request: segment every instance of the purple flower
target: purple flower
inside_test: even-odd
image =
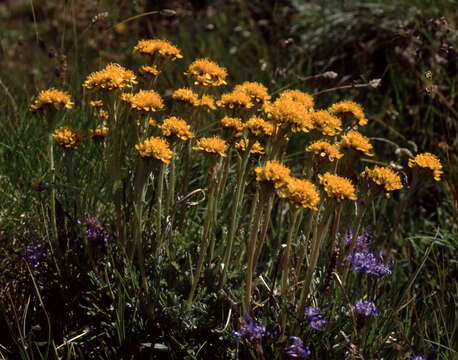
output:
[[[355,307],[356,313],[365,317],[369,317],[374,316],[372,317],[378,316],[378,310],[376,306],[373,302],[369,301],[366,301],[360,300],[356,302]]]
[[[372,234],[367,231],[365,231],[362,235],[358,236],[356,240],[356,245],[355,249],[361,250],[362,249],[367,250],[371,244],[373,238]],[[347,248],[350,247],[353,238],[353,234],[352,230],[349,229],[345,234],[344,239],[344,243]]]
[[[293,343],[289,346],[284,349],[285,353],[291,357],[296,358],[305,358],[311,355],[310,349],[308,347],[303,345],[303,341],[298,337],[294,336],[290,336],[289,338]]]
[[[250,318],[249,318],[247,322],[237,331],[233,332],[234,336],[239,340],[247,339],[251,341],[255,340],[259,340],[265,335],[266,331],[266,330],[265,326],[261,324],[256,322]]]
[[[409,359],[412,360],[432,360],[436,359],[436,356],[438,352],[438,350],[432,350],[425,355],[426,356],[418,355],[417,355]]]
[[[410,359],[411,360],[426,360],[426,358],[422,356],[418,355],[419,356],[416,356]]]
[[[23,256],[25,260],[29,263],[31,267],[36,268],[37,268],[42,260],[46,255],[46,248],[45,244],[41,243],[36,239],[32,239],[31,244],[29,245],[24,246],[23,252]]]
[[[85,219],[86,225],[86,233],[89,240],[91,242],[94,244],[101,244],[106,245],[113,240],[113,236],[109,232],[97,218],[89,217]]]
[[[363,250],[361,251],[357,251],[352,253],[347,256],[347,261],[351,263],[351,270],[354,272],[359,272],[374,275],[380,277],[386,275],[391,274],[391,268],[384,264],[384,260],[381,254],[377,255],[368,250]]]
[[[323,327],[330,322],[323,319],[323,314],[321,313],[321,309],[318,307],[307,306],[304,310],[305,315],[307,318],[309,322],[308,326],[312,329],[318,331],[323,331]]]

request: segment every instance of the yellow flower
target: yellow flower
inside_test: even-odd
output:
[[[130,103],[131,108],[143,111],[149,111],[154,112],[162,109],[164,106],[161,96],[156,92],[152,90],[141,90],[137,93],[122,99]]]
[[[83,87],[90,89],[94,89],[98,90],[102,89],[111,90],[121,88],[131,88],[133,84],[137,83],[135,74],[130,70],[128,70],[121,66],[122,65],[112,63],[108,65],[103,69],[99,71],[89,74],[85,81],[84,80]]]
[[[109,117],[109,113],[105,110],[103,109],[99,109],[94,111],[93,115],[98,118],[103,120],[104,121],[108,121]]]
[[[175,90],[172,95],[172,98],[177,101],[183,103],[188,104],[193,106],[197,106],[199,103],[198,94],[197,94],[190,89],[188,88],[182,88]]]
[[[135,147],[139,153],[142,158],[150,158],[159,160],[165,163],[169,163],[173,155],[173,153],[170,149],[167,141],[159,137],[151,137],[146,139],[145,139],[143,143],[137,144],[136,143]]]
[[[387,197],[389,197],[391,191],[400,189],[403,187],[401,181],[399,174],[388,167],[382,167],[376,166],[372,169],[367,168],[369,167],[365,167],[365,169],[361,174],[362,177],[372,181],[379,186],[381,186],[385,189]]]
[[[325,157],[327,156],[330,161],[335,161],[333,160],[339,159],[344,156],[336,145],[332,144],[325,140],[319,140],[314,142],[307,147],[306,146],[306,151],[311,152],[321,157]]]
[[[417,155],[412,159],[409,160],[408,165],[411,169],[416,167],[430,171],[431,171],[435,181],[441,181],[441,176],[443,173],[442,169],[442,165],[439,159],[435,154],[427,153],[422,153]]]
[[[337,117],[332,115],[326,110],[321,110],[319,111],[311,112],[310,117],[315,129],[319,131],[324,135],[333,136],[337,134],[342,130],[341,125],[342,125],[341,120]]]
[[[151,127],[156,127],[158,126],[158,122],[155,119],[151,118],[146,119],[148,120],[148,125]]]
[[[163,136],[169,137],[171,136],[175,136],[182,140],[188,140],[194,137],[190,129],[190,125],[188,125],[184,119],[177,117],[173,116],[165,119],[160,127],[162,131]]]
[[[299,207],[308,208],[313,210],[317,210],[317,206],[320,201],[320,197],[318,192],[314,184],[307,180],[300,179],[289,177],[286,183],[286,186],[282,187],[279,191],[279,196],[288,199],[294,206]]]
[[[342,137],[341,146],[344,148],[352,149],[356,151],[364,154],[367,156],[374,156],[374,154],[370,152],[373,148],[369,141],[369,139],[357,131],[351,129],[346,135]]]
[[[348,101],[342,101],[332,105],[328,110],[332,115],[337,116],[341,118],[347,118],[350,123],[358,124],[360,126],[367,125],[368,121],[364,113],[363,107],[356,102]]]
[[[225,140],[222,139],[218,137],[214,136],[215,137],[210,137],[198,139],[196,144],[193,148],[193,150],[200,150],[204,151],[208,153],[213,153],[218,154],[224,157],[227,156],[226,151],[228,150],[228,146]]]
[[[240,118],[236,118],[225,116],[220,122],[221,126],[226,129],[231,129],[235,131],[235,136],[238,137],[242,136],[242,132],[244,128],[244,124]]]
[[[92,107],[99,108],[97,107],[102,107],[103,105],[103,101],[101,100],[93,100],[95,101],[90,101],[89,105]]]
[[[346,199],[352,200],[356,200],[355,188],[352,183],[349,179],[332,174],[328,172],[327,173],[318,175],[319,180],[328,196],[338,201]]]
[[[134,48],[133,51],[134,52],[145,55],[153,56],[157,55],[171,61],[182,58],[182,56],[179,49],[166,40],[154,39],[150,39],[146,40],[140,40]]]
[[[150,66],[144,65],[140,67],[140,71],[145,77],[149,76],[153,76],[153,77],[157,76],[160,72],[156,66]]]
[[[73,149],[77,148],[81,141],[82,136],[77,130],[71,127],[64,126],[56,129],[55,130],[52,135],[53,137],[60,146],[66,149]]]
[[[207,107],[207,110],[215,110],[216,108],[215,101],[213,97],[208,95],[203,95],[198,101],[198,106],[205,107]]]
[[[290,169],[284,166],[275,160],[267,161],[264,167],[259,167],[255,168],[256,176],[256,180],[259,182],[267,182],[272,184],[276,188],[283,186],[288,180],[290,176]]]
[[[268,136],[272,135],[274,130],[274,126],[269,122],[266,121],[261,118],[256,116],[253,116],[247,121],[246,126],[252,135],[257,136]]]
[[[264,148],[259,142],[260,141],[256,141],[252,146],[250,150],[250,153],[257,154],[263,154],[265,153]],[[244,139],[246,138],[242,139],[235,144],[235,148],[242,151],[246,151],[247,147],[248,147],[249,143],[248,139]]]
[[[312,96],[304,92],[297,90],[286,90],[281,93],[279,97],[281,99],[286,99],[294,101],[299,103],[306,107],[309,110],[313,108],[314,106],[314,100]]]
[[[239,91],[244,93],[249,96],[251,100],[257,103],[261,103],[262,104],[269,101],[271,97],[269,96],[267,88],[263,85],[257,82],[245,82],[240,85],[236,85],[234,89],[234,93]]]
[[[253,104],[250,97],[245,93],[240,91],[234,91],[232,92],[223,94],[220,99],[217,103],[218,106],[227,108],[232,109],[247,109],[252,108]]]
[[[103,140],[107,135],[109,131],[109,128],[107,127],[98,127],[100,128],[93,129],[89,129],[89,135],[93,140],[98,141]]]
[[[302,131],[306,132],[310,131],[313,127],[307,108],[301,103],[285,98],[278,98],[273,104],[265,104],[264,109],[268,117],[272,119],[279,127],[290,127],[293,132]]]
[[[184,74],[194,79],[194,85],[200,85],[207,86],[209,85],[214,86],[218,86],[226,84],[225,79],[227,76],[227,72],[225,68],[221,67],[214,62],[207,59],[197,59],[189,65],[188,70]]]
[[[62,91],[52,88],[46,90],[42,90],[38,95],[34,102],[30,107],[30,111],[34,112],[40,110],[53,106],[55,109],[59,110],[63,108],[70,109],[72,108],[74,104],[71,100],[70,96],[66,92]]]

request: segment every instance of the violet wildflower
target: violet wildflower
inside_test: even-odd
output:
[[[266,329],[264,325],[256,322],[252,319],[250,317],[247,322],[237,331],[233,332],[234,336],[240,341],[240,340],[247,339],[251,341],[255,340],[259,340],[265,335],[266,331]]]
[[[321,309],[318,307],[316,307],[309,306],[304,309],[305,315],[307,318],[309,322],[308,326],[312,329],[318,331],[323,331],[323,327],[330,322],[328,321],[323,318],[323,314],[321,313]]]
[[[373,236],[369,231],[365,231],[362,235],[358,236],[356,240],[356,245],[355,249],[359,249],[358,250],[362,249],[367,250],[371,244],[372,242]],[[353,231],[350,229],[345,233],[344,238],[344,243],[347,248],[351,246],[351,244],[353,237]]]
[[[356,313],[365,317],[373,317],[378,316],[378,310],[376,306],[373,302],[369,301],[368,301],[358,300],[355,305],[355,309]]]
[[[113,237],[102,223],[97,218],[89,217],[85,219],[86,225],[86,233],[88,238],[90,242],[96,245],[98,244],[101,245],[101,244],[106,245],[113,240]]]
[[[418,355],[417,355],[409,359],[410,360],[432,360],[436,359],[436,356],[438,352],[437,350],[432,350],[425,355],[426,356]]]
[[[295,358],[305,358],[311,355],[310,349],[306,346],[303,345],[303,341],[298,337],[294,336],[290,336],[289,338],[293,343],[289,346],[284,349],[285,353],[289,356]]]
[[[386,275],[391,274],[391,270],[390,266],[385,265],[383,258],[381,254],[377,255],[368,250],[364,250],[360,251],[356,251],[352,253],[347,256],[347,260],[351,265],[351,270],[354,272],[359,272],[374,275],[380,277]]]
[[[32,241],[30,245],[25,245],[23,251],[23,255],[24,259],[28,262],[31,267],[36,268],[38,267],[40,263],[46,255],[46,251],[45,244],[41,243],[36,239],[32,239]]]

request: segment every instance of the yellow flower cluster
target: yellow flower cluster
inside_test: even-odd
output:
[[[128,94],[127,96],[122,97],[122,99],[130,104],[131,108],[143,111],[147,111],[154,112],[162,109],[164,106],[161,96],[156,92],[152,90],[141,90],[133,95]]]
[[[80,133],[76,129],[66,126],[56,128],[52,135],[52,136],[61,147],[72,150],[78,147],[81,141],[82,137]]]
[[[199,99],[198,94],[197,94],[190,89],[188,88],[182,88],[175,90],[172,95],[172,98],[177,101],[186,104],[193,106],[197,106],[199,103]]]
[[[146,77],[149,76],[153,76],[153,77],[157,76],[160,72],[157,67],[153,65],[153,66],[144,65],[139,68],[141,74]]]
[[[286,90],[281,93],[279,97],[281,99],[285,99],[293,101],[299,103],[304,106],[308,110],[312,109],[314,106],[314,100],[312,96],[304,92],[297,90]]]
[[[121,66],[122,65],[111,63],[113,64],[108,64],[105,68],[99,71],[89,74],[82,86],[89,89],[94,89],[99,90],[104,89],[109,90],[125,88],[131,88],[133,84],[137,83],[135,74],[130,70],[128,70]]]
[[[224,157],[227,156],[226,151],[228,150],[228,146],[225,140],[222,139],[218,137],[214,136],[215,137],[211,137],[203,138],[199,139],[196,144],[193,148],[193,150],[199,150],[204,151],[208,153],[213,153],[218,154]]]
[[[332,115],[326,110],[321,110],[319,111],[311,112],[310,115],[311,120],[315,129],[319,131],[324,135],[329,136],[333,136],[337,134],[342,130],[341,125],[342,125],[341,120],[337,117]]]
[[[236,118],[225,116],[220,122],[222,127],[226,129],[233,130],[235,131],[235,136],[238,137],[242,136],[242,132],[244,128],[244,124],[240,118]]]
[[[166,40],[154,39],[150,39],[146,40],[140,40],[132,51],[141,54],[151,56],[151,57],[157,55],[171,61],[182,58],[182,56],[179,49]]]
[[[225,68],[221,67],[214,62],[207,59],[197,59],[189,65],[188,70],[184,74],[194,79],[194,85],[213,86],[218,86],[226,84],[225,79],[227,76],[227,72]]]
[[[318,192],[314,184],[307,180],[300,179],[289,177],[288,181],[287,181],[285,186],[279,189],[279,195],[284,198],[288,199],[294,206],[299,207],[308,208],[313,210],[317,210],[317,206],[320,201],[320,197]]]
[[[261,118],[256,116],[253,116],[247,121],[246,126],[252,135],[257,136],[268,136],[272,135],[274,130],[274,126],[269,122],[266,121]]]
[[[222,94],[220,99],[217,103],[218,106],[231,109],[248,109],[254,106],[252,102],[251,103],[251,98],[246,93],[239,91],[233,91],[229,93]]]
[[[30,111],[35,112],[47,108],[51,106],[58,110],[63,108],[70,109],[72,108],[74,104],[71,100],[70,95],[63,91],[52,88],[46,90],[42,90],[38,95],[34,102],[30,107]]]
[[[435,154],[427,153],[422,153],[417,155],[412,159],[409,160],[408,165],[411,169],[416,167],[427,170],[431,172],[434,178],[434,180],[439,181],[441,180],[441,176],[443,173],[442,169],[442,165],[439,159]]]
[[[215,100],[212,96],[208,95],[203,95],[198,101],[198,106],[205,107],[207,107],[207,110],[214,110],[216,109]]]
[[[250,153],[257,154],[263,154],[265,153],[264,148],[260,143],[261,142],[257,141],[251,146]],[[235,148],[242,151],[246,151],[249,145],[249,140],[244,138],[240,140],[235,144]]]
[[[234,87],[234,92],[240,92],[244,93],[249,96],[251,101],[262,104],[268,102],[271,98],[268,93],[267,88],[263,85],[257,82],[245,82]]]
[[[170,149],[167,141],[159,137],[151,137],[146,139],[145,139],[143,143],[137,144],[136,143],[135,147],[139,153],[142,158],[147,158],[156,159],[161,161],[165,163],[169,163],[173,155],[173,153]]]
[[[102,119],[104,121],[108,121],[109,117],[109,113],[105,110],[100,108],[97,109],[99,110],[95,110],[93,114],[96,118]]]
[[[387,197],[389,197],[391,191],[402,189],[402,185],[401,180],[399,174],[388,167],[382,167],[376,166],[372,169],[367,168],[369,167],[365,167],[365,169],[361,174],[362,177],[367,179],[384,188],[386,192]]]
[[[302,131],[306,132],[310,131],[313,127],[309,114],[306,108],[302,103],[286,98],[278,98],[274,103],[265,105],[264,110],[269,118],[270,118],[280,127],[289,127],[293,132]]]
[[[319,140],[314,142],[307,147],[306,146],[306,151],[311,152],[322,157],[328,157],[329,160],[332,161],[339,159],[344,156],[336,145],[332,144],[325,140]]]
[[[290,169],[284,166],[276,160],[267,161],[264,167],[259,167],[255,168],[256,176],[256,180],[260,182],[267,182],[272,184],[276,188],[283,186],[288,180],[290,176]]]
[[[190,127],[184,119],[177,117],[173,116],[165,119],[160,127],[162,131],[163,136],[169,137],[171,136],[175,136],[182,140],[188,140],[194,137],[190,129]]]
[[[109,129],[108,127],[98,127],[100,128],[93,129],[89,129],[89,136],[94,140],[99,141],[105,139],[106,136],[108,135]]]
[[[373,148],[371,143],[370,145],[369,139],[357,131],[351,129],[346,135],[342,137],[341,144],[342,148],[352,149],[363,154],[367,156],[374,156],[374,154],[370,152]]]
[[[319,180],[325,191],[329,197],[339,201],[347,199],[352,200],[356,200],[356,191],[354,186],[350,180],[346,178],[336,175],[326,172],[328,173],[318,175]]]
[[[360,126],[367,125],[368,121],[364,113],[362,106],[355,102],[349,101],[342,101],[332,105],[328,110],[331,114],[342,118],[349,121],[352,124],[357,124]]]

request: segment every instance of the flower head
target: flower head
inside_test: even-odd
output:
[[[303,340],[298,337],[294,336],[290,336],[289,338],[292,342],[293,343],[289,346],[285,347],[284,352],[289,356],[293,358],[302,358],[302,359],[306,358],[311,355],[310,349],[306,346],[303,345]]]
[[[317,206],[320,201],[320,197],[318,192],[314,184],[309,181],[304,179],[300,179],[289,177],[286,183],[286,185],[279,190],[279,195],[284,198],[288,199],[294,206],[299,207],[308,208],[313,210],[317,210]]]
[[[258,142],[260,141],[255,141],[252,145],[250,149],[250,153],[257,154],[264,154],[264,147]],[[242,151],[246,151],[246,150],[249,146],[249,140],[245,138],[244,138],[240,140],[235,144],[235,148]]]
[[[179,59],[183,57],[180,52],[180,50],[169,42],[165,40],[155,39],[150,39],[146,40],[140,40],[132,51],[140,54],[147,55],[152,57],[156,55],[165,59],[173,61]]]
[[[269,122],[262,119],[262,118],[255,116],[253,116],[247,121],[246,126],[251,134],[254,136],[268,136],[272,135],[274,130],[274,126]]]
[[[439,181],[441,180],[441,176],[443,173],[442,169],[442,165],[440,161],[436,155],[427,152],[416,155],[413,159],[409,159],[408,166],[411,168],[418,168],[422,170],[425,170],[433,174],[434,180]]]
[[[55,129],[52,135],[53,137],[60,146],[66,149],[72,150],[77,148],[81,141],[82,137],[79,131],[71,127],[65,126]]]
[[[194,79],[194,85],[213,86],[218,86],[226,84],[225,79],[227,76],[227,71],[225,68],[221,67],[214,62],[207,59],[197,59],[189,65],[188,70],[184,74]]]
[[[259,167],[255,168],[256,176],[256,180],[260,182],[267,182],[272,184],[276,189],[286,184],[289,179],[290,175],[290,169],[284,166],[275,160],[270,160],[272,161],[267,161],[264,167]]]
[[[89,74],[83,84],[83,87],[90,89],[102,90],[101,89],[109,90],[125,88],[131,88],[133,84],[137,83],[135,74],[130,70],[128,70],[121,66],[122,65],[112,63],[108,65],[103,69]]]
[[[71,100],[70,95],[63,91],[58,90],[53,88],[49,89],[43,90],[39,93],[33,104],[30,107],[30,111],[34,112],[37,111],[46,109],[52,107],[58,110],[65,108],[66,109],[71,109],[74,104]]]
[[[376,255],[367,249],[362,249],[349,254],[347,257],[347,261],[351,264],[351,271],[373,275],[379,277],[386,275],[391,274],[391,270],[390,267],[385,265],[383,258],[380,254]]]
[[[156,92],[152,90],[140,90],[139,92],[131,96],[125,97],[122,99],[126,101],[130,104],[131,108],[143,111],[147,111],[154,112],[162,109],[164,106],[161,96]]]
[[[184,119],[177,117],[170,117],[165,119],[160,127],[162,131],[163,136],[169,137],[171,136],[175,136],[182,140],[188,140],[194,137],[190,129],[190,127]]]
[[[364,113],[362,106],[355,102],[349,101],[342,101],[332,105],[328,110],[332,114],[341,118],[346,119],[351,123],[357,124],[360,126],[367,125],[368,121]]]
[[[234,335],[239,341],[245,339],[252,341],[260,340],[266,333],[266,330],[264,325],[256,322],[250,318],[246,321],[244,320],[245,323],[241,326],[239,330],[233,332]]]
[[[281,93],[279,97],[281,99],[287,99],[302,104],[308,110],[313,108],[314,106],[314,100],[312,96],[304,92],[297,90],[286,90]]]
[[[318,175],[319,180],[328,196],[338,201],[346,199],[352,200],[356,200],[355,188],[350,180],[346,178],[336,175],[326,172],[328,173]]]
[[[226,151],[228,150],[228,146],[225,140],[222,139],[218,137],[214,136],[215,137],[210,137],[198,139],[196,144],[193,148],[193,150],[199,150],[204,151],[208,153],[214,153],[224,157],[227,156]]]
[[[136,143],[135,147],[139,153],[142,158],[150,158],[159,160],[165,163],[169,163],[173,155],[173,153],[170,149],[167,141],[159,137],[151,137],[146,139],[145,139],[143,143],[137,144]]]
[[[99,108],[103,106],[103,101],[101,100],[93,100],[95,101],[90,101],[89,105],[92,107],[97,108]]]
[[[333,144],[332,144],[325,140],[318,140],[309,145],[305,150],[309,152],[313,152],[315,154],[320,156],[321,157],[328,157],[329,161],[333,161],[337,159],[339,159],[344,156],[343,155],[340,151],[339,147]]]
[[[101,108],[96,108],[93,113],[93,114],[95,117],[104,121],[108,121],[109,119],[109,113],[105,110]]]
[[[144,77],[148,77],[150,76],[154,77],[158,75],[160,72],[160,70],[158,70],[157,66],[150,66],[144,65],[139,68],[140,72]]]
[[[388,167],[383,167],[375,166],[372,170],[367,167],[365,169],[361,174],[362,177],[370,180],[377,185],[384,188],[386,192],[387,196],[389,196],[390,192],[394,190],[398,190],[403,187],[401,181],[399,174],[390,168]]]
[[[358,300],[355,305],[355,309],[356,313],[362,316],[367,317],[374,317],[378,316],[378,310],[376,306],[373,302],[369,301]]]
[[[207,108],[207,111],[212,110],[216,110],[215,100],[212,96],[208,95],[203,95],[198,101],[198,106],[205,107]]]
[[[97,245],[107,245],[115,238],[110,233],[106,227],[101,223],[99,219],[93,217],[89,217],[85,219],[86,225],[86,234],[88,239],[92,244]]]
[[[89,135],[93,140],[98,141],[105,139],[109,131],[109,128],[104,126],[94,129],[89,129]]]
[[[244,125],[241,119],[232,117],[225,116],[224,118],[220,120],[220,124],[224,129],[233,130],[234,133],[235,131],[235,136],[238,137],[242,136],[242,132],[244,128]]]
[[[218,106],[231,109],[247,109],[252,108],[253,104],[250,97],[245,93],[241,91],[233,91],[229,93],[222,94],[220,100],[216,102]]]
[[[333,136],[337,134],[342,130],[341,125],[342,125],[341,120],[337,117],[331,114],[326,110],[321,110],[319,111],[315,111],[310,113],[310,117],[313,124],[314,128],[319,131],[324,135]]]
[[[172,98],[177,101],[186,104],[193,106],[197,106],[199,104],[199,100],[198,95],[190,89],[188,88],[182,88],[175,90],[172,95]]]
[[[373,148],[369,141],[369,139],[357,131],[352,130],[342,137],[341,144],[342,148],[352,149],[367,156],[375,156],[371,152]]]
[[[234,93],[239,91],[244,93],[250,97],[251,101],[262,104],[270,100],[271,97],[269,96],[267,88],[263,85],[257,82],[245,82],[234,87]]]
[[[330,322],[326,320],[325,320],[320,308],[318,307],[309,306],[304,309],[305,316],[309,322],[308,325],[311,329],[318,331],[324,331],[323,327]]]
[[[23,253],[22,255],[24,259],[28,262],[31,267],[36,268],[38,267],[43,259],[46,255],[46,245],[37,239],[33,239],[29,245],[25,245],[23,249]]]
[[[264,104],[264,110],[269,118],[270,118],[280,127],[289,127],[293,132],[302,131],[306,132],[310,131],[313,127],[307,108],[302,104],[287,98],[278,98],[273,104]]]

